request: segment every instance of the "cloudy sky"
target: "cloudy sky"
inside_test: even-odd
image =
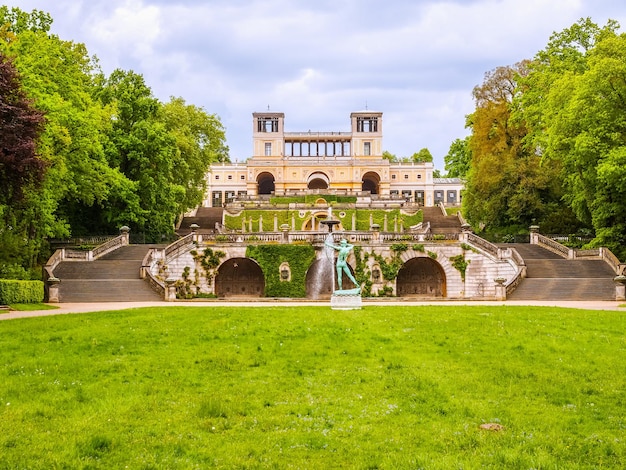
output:
[[[561,31],[586,16],[601,26],[610,18],[618,21],[626,32],[626,2],[613,0],[183,0],[9,0],[4,4],[28,11],[35,9],[49,12],[54,20],[52,32],[67,40],[85,43],[90,54],[98,57],[105,74],[119,68],[140,73],[158,98],[165,102],[174,95],[218,115],[225,126],[232,160],[243,161],[251,155],[251,113],[268,109],[285,113],[285,131],[350,131],[349,113],[366,109],[384,112],[384,149],[402,158],[427,147],[434,156],[435,167],[443,170],[443,159],[454,139],[466,137],[465,116],[473,111],[472,89],[483,82],[485,72],[530,58],[546,46],[551,33]]]

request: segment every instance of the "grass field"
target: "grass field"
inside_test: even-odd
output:
[[[0,469],[90,468],[95,469],[291,468],[312,469],[589,469],[626,467],[626,322],[623,312],[574,310],[538,307],[442,306],[370,307],[354,311],[332,311],[328,306],[223,308],[169,307],[74,315],[62,315],[0,322]],[[481,429],[487,423],[500,425],[498,430]]]

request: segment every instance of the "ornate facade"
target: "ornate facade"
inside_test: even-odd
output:
[[[269,112],[253,113],[252,125],[253,153],[246,163],[225,163],[212,165],[207,181],[208,185],[205,206],[222,206],[235,200],[258,199],[271,195],[286,196],[317,192],[354,195],[380,200],[398,200],[432,206],[442,202],[447,205],[455,205],[460,203],[462,184],[459,179],[433,178],[433,163],[393,163],[383,157],[383,113],[371,111],[352,112],[350,116],[351,127],[349,132],[285,132],[285,113]]]

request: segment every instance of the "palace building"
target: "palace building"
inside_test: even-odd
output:
[[[460,204],[463,183],[457,178],[433,178],[433,163],[399,163],[383,158],[383,113],[366,110],[350,114],[350,131],[315,132],[311,131],[285,132],[285,114],[278,112],[256,112],[252,114],[252,131],[253,149],[252,156],[244,163],[219,163],[213,164],[207,177],[207,193],[203,205],[207,207],[221,207],[236,201],[267,199],[271,196],[286,196],[316,193],[352,195],[377,201],[394,201],[427,206]]]

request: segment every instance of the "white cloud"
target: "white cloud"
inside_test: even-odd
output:
[[[160,7],[150,5],[144,5],[141,0],[126,0],[120,5],[114,8],[111,15],[95,21],[90,28],[93,40],[101,45],[100,47],[109,48],[119,55],[129,55],[137,60],[142,61],[144,57],[155,54],[155,44],[162,32]]]
[[[626,4],[609,0],[392,0],[317,0],[313,2],[278,0],[14,0],[13,4],[29,12],[34,8],[50,12],[54,20],[53,31],[64,39],[86,43],[89,53],[97,55],[106,74],[119,67],[141,73],[160,100],[176,95],[223,118],[232,157],[246,159],[251,151],[251,113],[270,108],[285,112],[288,130],[349,130],[349,112],[367,107],[384,112],[384,142],[386,149],[402,157],[426,147],[431,150],[437,167],[443,170],[443,157],[454,139],[466,136],[465,115],[473,111],[472,88],[482,83],[485,72],[532,57],[547,44],[550,35],[588,16],[602,26],[609,17],[626,24]]]

